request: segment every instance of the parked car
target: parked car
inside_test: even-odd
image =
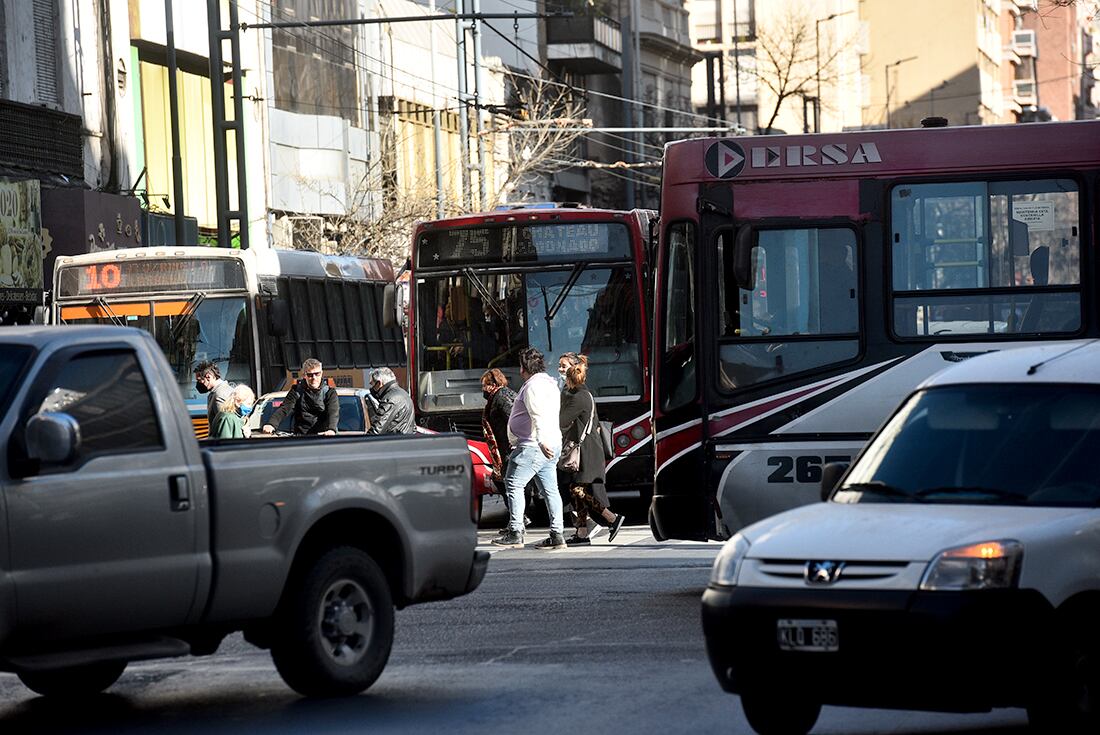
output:
[[[0,556],[0,671],[15,672],[30,689],[45,695],[75,695],[106,690],[133,660],[213,653],[227,634],[242,630],[247,641],[270,651],[277,670],[292,689],[309,696],[350,695],[370,687],[386,665],[393,639],[395,608],[467,594],[481,584],[489,554],[476,551],[476,498],[471,491],[469,453],[459,436],[295,437],[277,441],[213,440],[198,444],[170,366],[150,333],[126,327],[65,327],[0,328],[0,475],[0,525],[6,534]]]
[[[785,512],[751,525],[730,539],[717,557],[703,603],[703,621],[711,667],[725,691],[739,694],[749,722],[758,733],[807,733],[815,723],[822,704],[953,711],[984,711],[996,707],[1026,707],[1033,726],[1042,733],[1100,732],[1100,455],[1100,343],[1094,341],[1017,349],[974,357],[928,380],[906,399],[836,483],[844,467],[827,466],[822,484],[826,502]]]
[[[369,404],[372,399],[368,389],[336,387],[340,408],[338,434],[353,434],[366,432],[370,424]],[[492,469],[488,447],[485,442],[466,439],[472,468],[471,483],[476,499],[478,520],[480,516],[485,495],[501,492],[492,479]],[[278,391],[265,394],[258,399],[248,423],[253,437],[262,438],[268,435],[262,434],[261,429],[285,398],[287,391]],[[292,417],[287,416],[275,430],[280,433],[290,433],[292,429]],[[417,433],[424,434],[436,433],[418,426]]]

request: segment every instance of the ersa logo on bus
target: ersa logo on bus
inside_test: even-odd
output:
[[[740,145],[732,141],[721,140],[709,146],[705,155],[705,164],[709,173],[716,178],[725,179],[736,177],[744,170],[746,163],[752,168],[794,168],[849,164],[856,165],[883,162],[875,143],[869,142],[856,143],[854,147],[845,143],[830,143],[819,147],[808,145],[792,145],[786,146],[764,145],[750,148],[748,157]]]

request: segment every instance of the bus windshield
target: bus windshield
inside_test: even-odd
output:
[[[196,363],[210,359],[218,364],[222,377],[232,383],[250,383],[250,326],[245,297],[213,298],[194,297],[189,301],[98,302],[92,305],[62,307],[60,311],[62,324],[90,324],[123,325],[144,329],[152,334],[168,359],[185,400],[196,400],[202,396],[195,389],[193,371]]]
[[[548,369],[554,369],[558,355],[572,350],[589,356],[588,386],[597,398],[636,398],[642,395],[640,319],[632,266],[588,266],[568,270],[480,273],[468,268],[461,274],[417,278],[417,294],[419,398],[421,410],[479,407],[481,400],[480,376],[488,368],[501,368],[518,384],[518,352],[528,346],[536,347],[547,356]]]

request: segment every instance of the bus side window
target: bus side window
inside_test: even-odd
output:
[[[669,411],[687,404],[696,396],[695,326],[695,295],[694,290],[695,268],[695,227],[689,223],[678,223],[671,226],[668,232],[667,272],[664,297],[664,354],[661,377],[662,395],[662,410]]]

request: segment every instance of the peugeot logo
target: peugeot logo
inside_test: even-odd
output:
[[[835,583],[839,578],[845,566],[845,562],[823,561],[808,561],[805,566],[804,577],[806,583],[814,585],[827,585]]]

